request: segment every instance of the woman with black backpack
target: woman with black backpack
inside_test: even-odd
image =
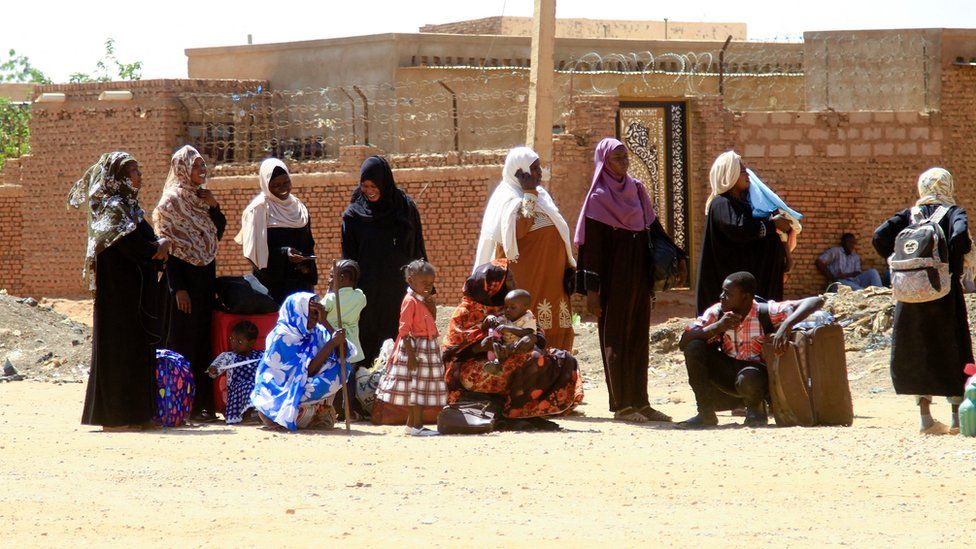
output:
[[[976,266],[972,259],[972,243],[968,230],[968,219],[965,210],[956,204],[952,175],[943,168],[933,168],[920,175],[917,185],[919,198],[914,207],[903,210],[880,225],[874,233],[873,244],[878,253],[889,260],[892,272],[892,286],[896,303],[892,338],[891,375],[896,393],[915,395],[921,418],[920,432],[924,434],[958,434],[958,406],[961,402],[966,376],[963,370],[967,363],[973,362],[972,344],[961,280],[965,270]],[[929,412],[933,396],[946,396],[952,407],[951,427],[934,420]],[[906,228],[912,230],[900,235]]]

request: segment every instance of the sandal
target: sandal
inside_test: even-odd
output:
[[[947,435],[950,431],[950,427],[936,420],[932,425],[924,429],[920,429],[920,434],[925,435]]]
[[[648,421],[648,418],[632,407],[626,407],[614,412],[614,419],[620,421],[636,423],[644,423]]]
[[[649,405],[647,405],[636,411],[652,422],[657,422],[670,423],[673,421],[671,417],[655,409]]]

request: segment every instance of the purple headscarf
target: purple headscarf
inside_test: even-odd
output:
[[[640,231],[655,221],[656,215],[649,197],[642,183],[638,180],[628,175],[619,180],[605,168],[606,157],[615,149],[623,145],[621,141],[611,138],[604,138],[597,146],[594,153],[595,168],[593,181],[582,208],[577,224],[574,242],[578,246],[585,242],[585,218],[589,218],[617,228],[633,231]]]

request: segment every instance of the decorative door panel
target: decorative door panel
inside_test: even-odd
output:
[[[678,246],[690,252],[690,237],[691,233],[688,186],[686,105],[682,102],[621,102],[617,117],[617,137],[628,148],[630,164],[629,174],[643,182],[665,229],[671,234]]]

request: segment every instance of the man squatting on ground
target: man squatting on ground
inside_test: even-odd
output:
[[[762,360],[762,345],[765,339],[758,313],[759,303],[755,300],[756,280],[752,274],[742,271],[729,275],[723,282],[719,303],[710,307],[692,324],[687,327],[679,342],[679,347],[684,353],[690,384],[695,394],[698,410],[698,415],[676,425],[682,429],[699,429],[718,425],[716,411],[730,410],[746,405],[745,425],[753,428],[769,424],[765,403],[768,399],[768,377],[766,367]],[[776,331],[773,341],[777,354],[785,350],[793,326],[823,306],[823,298],[818,296],[795,301],[767,302],[771,324]]]

